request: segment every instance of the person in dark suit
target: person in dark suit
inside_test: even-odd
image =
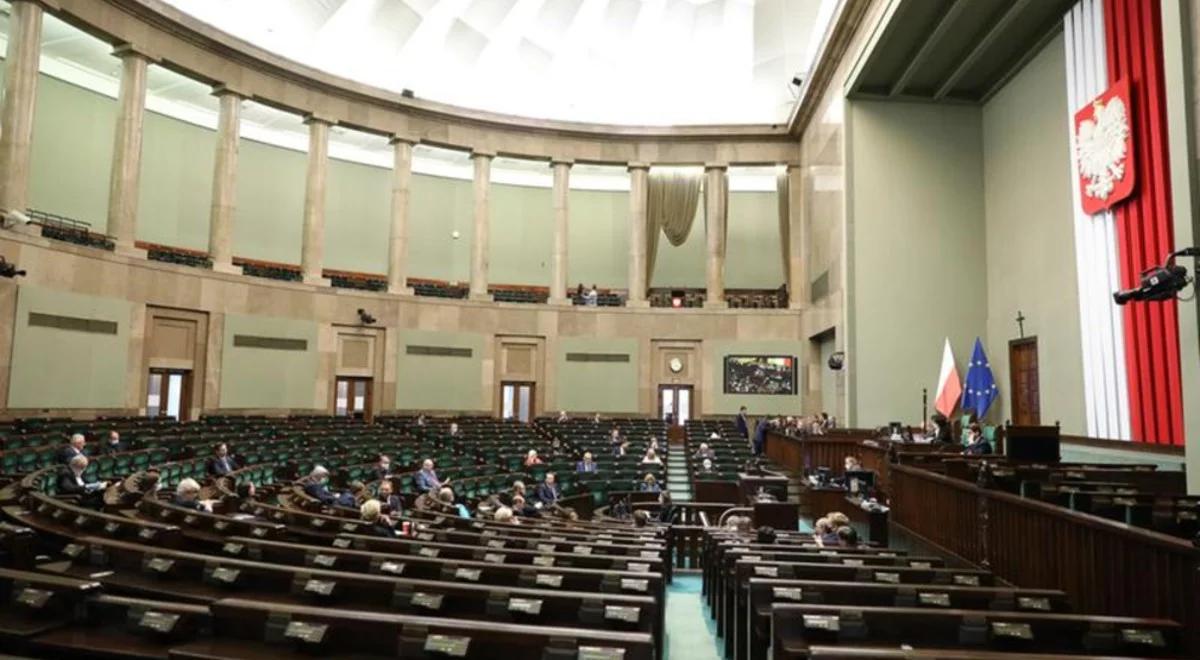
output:
[[[76,433],[71,436],[68,444],[59,450],[57,457],[59,463],[63,465],[68,465],[76,456],[87,456],[85,449],[86,439],[82,433]]]
[[[83,455],[78,455],[70,461],[60,473],[57,480],[57,492],[61,495],[79,496],[82,505],[99,507],[103,490],[108,486],[107,482],[98,482],[93,477],[85,475],[89,462],[88,458]]]
[[[963,450],[963,455],[990,455],[992,452],[991,444],[985,437],[979,424],[977,423],[972,423],[969,428],[968,437],[968,443]]]
[[[928,440],[933,443],[946,444],[951,442],[950,424],[948,419],[939,412],[935,412],[930,418],[927,433]]]
[[[661,491],[659,495],[660,511],[659,509],[658,521],[667,524],[673,524],[678,516],[679,512],[678,508],[674,506],[671,495],[669,491]]]
[[[434,467],[434,462],[430,459],[425,459],[422,464],[422,468],[414,477],[414,485],[419,493],[435,492],[440,489],[443,485],[448,484],[449,480],[444,482],[439,479]]]
[[[177,506],[199,511],[207,512],[211,512],[211,505],[200,500],[199,497],[201,489],[199,483],[193,479],[188,478],[182,480],[177,487],[173,502]]]
[[[768,419],[764,417],[760,420],[755,428],[752,446],[752,453],[756,456],[761,456],[764,450],[767,431],[769,427]]]
[[[392,475],[390,460],[390,457],[384,454],[380,454],[372,471],[375,481],[380,481],[389,479]]]
[[[750,439],[750,425],[747,413],[747,409],[745,406],[741,406],[735,422],[739,434],[744,438],[748,440]]]
[[[541,517],[541,512],[534,506],[528,503],[523,495],[515,495],[512,499],[511,508],[515,516],[526,517]]]
[[[327,484],[329,474],[327,469],[318,465],[312,471],[305,480],[303,487],[304,492],[309,496],[319,501],[322,505],[330,506],[336,503],[338,499],[336,495],[329,491]]]
[[[236,465],[232,456],[229,455],[227,444],[221,441],[214,448],[214,455],[207,461],[206,468],[206,472],[210,477],[217,478],[222,477],[227,475],[236,469]]]
[[[386,479],[380,482],[377,495],[381,505],[382,511],[385,515],[393,515],[398,516],[403,514],[403,503],[402,498],[398,495],[394,494],[394,487],[391,479]]]
[[[556,475],[552,472],[547,472],[543,482],[537,486],[535,497],[546,507],[556,504],[561,495],[561,491],[556,482]]]
[[[394,524],[389,517],[383,514],[381,501],[374,499],[367,499],[360,507],[360,520],[368,525],[363,532],[369,535],[380,537],[392,537],[396,536]]]
[[[102,448],[103,455],[114,455],[126,451],[126,445],[121,441],[119,432],[115,430],[110,430],[107,441]]]
[[[597,470],[597,466],[594,460],[591,452],[585,452],[581,461],[577,462],[576,469],[577,473],[595,473]]]

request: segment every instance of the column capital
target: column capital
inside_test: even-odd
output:
[[[705,170],[727,170],[729,166],[729,162],[719,161],[715,161],[711,162],[707,162],[703,165]]]
[[[651,167],[649,163],[635,161],[631,161],[627,163],[627,171],[642,170],[647,170]]]
[[[412,146],[416,146],[420,141],[419,139],[397,134],[393,134],[389,136],[388,144],[394,146],[403,143]]]
[[[130,57],[134,57],[142,59],[149,63],[155,63],[160,62],[161,58],[150,53],[139,45],[126,42],[115,45],[111,54],[117,57],[123,59]]]
[[[225,83],[219,83],[212,86],[211,95],[218,97],[228,96],[232,96],[236,97],[240,100],[246,100],[251,96],[238,87]]]
[[[483,149],[472,149],[469,156],[473,159],[477,159],[481,158],[489,160],[494,159],[497,155],[495,151]]]
[[[316,113],[306,113],[303,118],[303,123],[307,125],[318,124],[323,124],[329,126],[337,125],[337,120],[331,117]]]
[[[568,168],[573,166],[575,162],[573,158],[552,157],[550,161],[551,166],[566,165]]]
[[[40,6],[42,9],[52,11],[59,11],[61,8],[58,0],[11,0],[11,4],[15,4],[21,2]]]

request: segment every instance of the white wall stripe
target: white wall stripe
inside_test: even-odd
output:
[[[1128,390],[1124,353],[1123,321],[1120,309],[1112,302],[1111,294],[1118,286],[1119,271],[1114,214],[1108,212],[1092,217],[1082,212],[1077,181],[1078,173],[1074,153],[1074,111],[1107,88],[1108,82],[1104,21],[1101,0],[1080,0],[1064,18],[1068,98],[1068,124],[1071,137],[1071,175],[1083,362],[1085,406],[1089,436],[1125,439],[1130,437]]]

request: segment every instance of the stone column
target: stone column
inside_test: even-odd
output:
[[[408,257],[408,223],[410,188],[412,169],[412,153],[414,141],[398,136],[393,136],[391,140],[394,158],[391,194],[391,223],[389,239],[388,286],[389,293],[413,295],[413,290],[406,285]]]
[[[569,177],[573,161],[556,159],[552,161],[553,179],[554,238],[552,260],[552,277],[550,287],[550,304],[570,305],[572,301],[567,297],[568,285],[567,281],[568,273]]]
[[[303,221],[301,266],[304,282],[311,284],[329,284],[322,276],[325,214],[326,186],[328,163],[328,144],[329,130],[333,122],[313,115],[309,115],[304,119],[309,128],[309,141]]]
[[[114,54],[122,59],[122,67],[118,101],[118,112],[111,169],[108,214],[108,234],[114,238],[118,252],[127,254],[140,252],[135,248],[139,194],[139,184],[144,122],[148,56],[126,43],[114,49]]]
[[[3,104],[0,110],[0,212],[15,210],[24,213],[28,207],[29,168],[40,51],[43,10],[39,4],[26,0],[14,0],[11,4],[4,84]]]
[[[490,213],[490,168],[494,153],[475,151],[471,156],[474,167],[474,227],[469,294],[471,300],[490,300],[488,289]]]
[[[649,165],[644,163],[629,163],[628,168],[630,175],[630,246],[627,307],[648,307],[650,302],[646,299],[647,289],[647,262],[646,247],[648,179]]]
[[[232,264],[232,243],[233,225],[236,206],[237,180],[240,128],[240,113],[243,97],[222,85],[213,90],[219,101],[219,112],[210,218],[209,254],[213,262],[213,270],[218,272],[235,273],[239,271]]]
[[[805,169],[795,162],[787,165],[788,189],[788,204],[789,240],[788,251],[789,273],[787,285],[789,296],[789,309],[805,309],[809,303],[809,289],[808,228],[806,205],[807,177]]]
[[[707,252],[706,267],[706,298],[704,306],[710,308],[722,308],[727,306],[725,299],[724,268],[725,264],[728,191],[727,165],[722,163],[711,163],[705,166],[705,201]]]

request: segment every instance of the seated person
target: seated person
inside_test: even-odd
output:
[[[394,493],[394,486],[391,479],[384,479],[379,483],[377,495],[381,505],[382,513],[386,515],[402,515],[403,511],[403,502],[402,498]]]
[[[636,510],[633,515],[634,526],[640,528],[646,527],[650,520],[650,514],[645,510]]]
[[[577,473],[595,473],[597,470],[597,466],[594,460],[591,452],[585,452],[581,461],[577,462],[576,469]]]
[[[610,444],[614,446],[621,444],[622,440],[618,427],[614,426],[610,431],[609,438]]]
[[[628,447],[629,443],[628,440],[623,440],[614,446],[613,455],[618,458],[623,457],[627,455]]]
[[[108,440],[104,445],[101,452],[105,455],[112,455],[121,453],[127,450],[125,444],[121,442],[119,431],[113,430],[108,433]]]
[[[648,464],[661,465],[663,461],[658,457],[654,448],[649,448],[641,461],[642,464]]]
[[[426,426],[426,417],[423,413],[418,415],[416,422],[417,427],[422,427]]]
[[[373,499],[368,499],[360,506],[360,518],[362,522],[367,523],[368,527],[365,531],[366,534],[379,537],[394,537],[395,533],[394,528],[389,519],[382,514],[380,501]]]
[[[440,481],[434,467],[434,462],[430,459],[425,459],[422,464],[422,468],[414,477],[414,484],[418,493],[426,493],[432,491],[436,492],[444,485],[450,484],[450,480]]]
[[[229,454],[227,444],[221,441],[214,448],[214,455],[206,462],[206,473],[211,477],[216,478],[225,476],[236,469],[235,461]]]
[[[593,423],[597,425],[601,423],[601,416],[598,412],[594,414],[593,419]]]
[[[855,471],[862,471],[863,469],[861,462],[857,457],[852,455],[844,457],[844,469],[846,472]]]
[[[526,496],[526,487],[523,481],[518,480],[514,481],[509,493],[503,499],[511,505],[514,500],[518,497],[525,498]]]
[[[658,521],[667,524],[674,524],[679,514],[679,509],[674,506],[671,495],[669,491],[661,491],[659,495],[659,502],[660,506],[658,518]]]
[[[929,419],[926,429],[926,437],[932,443],[943,444],[947,444],[951,442],[951,432],[949,420],[939,412],[935,412]]]
[[[697,470],[698,473],[703,474],[712,474],[716,472],[713,462],[711,458],[704,458],[701,463],[701,464]]]
[[[251,502],[255,500],[257,488],[253,482],[245,481],[244,482],[238,483],[235,489],[238,499],[242,502]]]
[[[991,444],[984,436],[981,428],[978,423],[971,423],[968,433],[967,445],[963,449],[963,455],[990,455],[992,452]]]
[[[653,449],[656,453],[660,448],[660,446],[655,436],[650,436],[648,439],[647,450]]]
[[[101,496],[108,483],[96,481],[94,477],[85,474],[90,460],[84,455],[80,454],[74,457],[60,473],[57,480],[57,494],[77,496],[86,504],[98,506],[101,502]]]
[[[512,499],[511,508],[515,515],[526,517],[540,517],[541,513],[537,508],[527,503],[526,498],[522,495],[515,495]]]
[[[512,509],[506,506],[502,506],[495,510],[493,518],[496,522],[514,524],[520,524]]]
[[[200,486],[198,482],[190,478],[185,478],[178,485],[172,503],[178,506],[198,511],[207,512],[212,513],[211,503],[199,500],[200,490]]]
[[[817,520],[814,524],[814,541],[821,546],[837,546],[839,541],[835,530],[828,517],[824,517]]]
[[[380,454],[372,471],[373,481],[380,481],[389,479],[392,475],[390,457],[385,454]]]
[[[71,436],[68,444],[59,450],[57,457],[59,463],[63,465],[69,465],[71,460],[78,456],[87,456],[85,449],[86,439],[82,433],[76,433]]]
[[[569,419],[566,411],[560,411],[556,419],[557,423],[566,423]]]
[[[461,437],[459,426],[457,422],[451,422],[449,427],[448,436],[453,439]]]
[[[701,460],[708,457],[710,459],[715,458],[715,452],[711,449],[707,443],[701,443],[698,449],[693,454],[693,458],[696,460]]]
[[[523,463],[525,467],[530,467],[543,464],[542,459],[538,456],[538,452],[534,449],[529,449]]]
[[[561,495],[561,491],[556,482],[556,475],[552,472],[548,472],[545,476],[544,481],[538,485],[536,496],[543,506],[550,506],[556,504]]]
[[[639,491],[644,492],[650,492],[657,493],[661,492],[661,488],[653,474],[647,473],[639,486]]]
[[[709,435],[709,440],[714,441],[722,440],[721,439],[721,437],[719,433],[720,432],[714,431]]]
[[[585,306],[594,307],[598,305],[598,295],[599,297],[598,289],[594,283],[591,288],[585,293],[584,298]]]
[[[777,532],[773,527],[767,526],[761,526],[756,531],[756,543],[761,544],[774,544],[777,539]]]
[[[303,491],[309,496],[319,501],[322,505],[331,506],[337,503],[338,497],[328,489],[327,485],[329,474],[328,470],[322,466],[317,465],[304,480]]]
[[[461,518],[471,518],[470,513],[466,506],[455,501],[454,491],[447,487],[442,487],[438,492],[437,496],[439,501],[444,505],[454,509]]]

